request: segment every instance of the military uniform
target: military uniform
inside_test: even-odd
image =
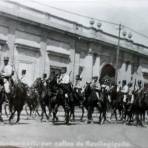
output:
[[[129,87],[129,92],[128,93],[129,97],[129,101],[127,101],[131,104],[135,103],[134,102],[134,96],[133,91],[134,91],[132,87],[133,86]]]
[[[127,95],[129,90],[128,86],[126,84],[122,87],[124,88],[120,91],[123,93],[123,102],[126,103],[127,99]]]
[[[77,77],[76,82],[74,87],[77,93],[80,93],[78,94],[82,93],[82,87],[83,89],[82,80],[80,77]]]
[[[22,70],[21,82],[26,85],[27,85],[26,72],[26,70]]]
[[[101,86],[98,80],[96,79],[95,78],[91,84],[91,88],[94,90],[95,90],[97,98],[99,99],[100,98],[100,94]]]
[[[13,70],[12,66],[8,64],[9,60],[9,57],[4,57],[4,62],[7,61],[7,64],[4,64],[4,65],[1,71],[1,75],[4,79],[4,88],[6,93],[10,93],[10,79],[12,75]]]

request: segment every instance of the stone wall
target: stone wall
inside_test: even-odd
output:
[[[1,67],[3,63],[3,57],[8,55],[10,57],[10,61],[13,67],[16,72],[16,77],[21,77],[21,73],[22,69],[26,69],[27,71],[28,84],[31,85],[34,80],[38,77],[41,77],[43,73],[50,74],[50,67],[58,68],[56,69],[66,67],[70,75],[71,81],[74,82],[76,77],[76,75],[80,74],[84,85],[86,81],[91,81],[92,77],[97,76],[99,78],[103,67],[107,64],[113,65],[111,66],[115,68],[116,56],[116,47],[109,44],[98,42],[91,41],[84,38],[78,38],[64,32],[59,32],[51,29],[45,28],[39,25],[36,25],[29,23],[12,19],[2,16],[0,16],[0,63]],[[119,62],[118,81],[127,80],[127,82],[141,80],[147,82],[146,78],[143,78],[143,72],[148,73],[148,61],[146,56],[139,54],[131,53],[133,52],[127,50],[121,49],[119,58]]]

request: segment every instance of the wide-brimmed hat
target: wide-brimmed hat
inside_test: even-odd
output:
[[[23,69],[22,72],[22,74],[26,74],[26,69]]]
[[[98,76],[93,76],[92,78],[93,80],[97,80],[98,78]]]
[[[45,73],[43,73],[43,78],[46,78],[47,76],[47,74]]]
[[[61,73],[66,73],[67,72],[67,68],[65,67],[61,69]]]
[[[76,75],[76,80],[82,80],[81,76],[80,75]]]

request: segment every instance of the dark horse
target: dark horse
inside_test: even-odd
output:
[[[27,91],[27,95],[25,108],[27,115],[28,115],[32,116],[33,114],[33,112],[35,116],[36,114],[40,116],[38,109],[39,107],[39,96],[37,91],[34,87],[33,85],[32,87],[28,87]],[[29,111],[28,113],[28,109],[29,107]]]
[[[27,95],[27,92],[25,87],[24,84],[19,81],[19,82],[14,84],[12,87],[13,87],[11,93],[12,94],[8,97],[10,110],[10,116],[9,121],[10,123],[13,118],[15,114],[16,111],[17,113],[17,118],[16,123],[18,123],[20,119],[20,115],[22,110],[23,110],[23,105],[24,107]]]
[[[6,97],[4,89],[3,85],[4,87],[4,83],[3,78],[0,77],[0,121],[3,122],[2,113],[2,106],[5,101],[6,101]]]
[[[84,101],[84,97],[80,90],[76,88],[72,89],[72,92],[73,102],[70,103],[72,104],[70,110],[71,110],[70,113],[70,118],[72,115],[72,120],[75,120],[75,107],[79,107],[82,111],[81,117],[80,120],[82,121],[83,120],[84,112],[84,103],[83,105]]]
[[[105,89],[106,88],[102,88],[100,94],[99,99],[96,94],[96,90],[92,89],[89,83],[88,83],[86,87],[84,92],[85,94],[85,99],[84,103],[86,107],[88,112],[87,116],[88,120],[88,123],[91,123],[92,117],[93,111],[94,113],[94,108],[96,107],[100,114],[99,119],[99,123],[103,124],[106,120],[106,115],[108,103],[107,93]]]
[[[69,124],[70,116],[70,111],[72,107],[73,109],[73,97],[71,88],[70,84],[65,85],[61,84],[57,84],[57,81],[55,80],[53,80],[49,83],[48,88],[49,89],[50,89],[52,93],[51,92],[50,100],[50,104],[51,110],[53,114],[53,123],[58,120],[57,116],[56,115],[58,111],[59,106],[62,106],[64,110],[65,114],[65,123],[68,124]]]
[[[47,120],[49,120],[50,112],[51,114],[50,101],[50,97],[51,93],[47,86],[44,86],[43,82],[42,82],[41,78],[37,78],[34,83],[34,86],[37,90],[39,97],[39,101],[41,108],[42,111],[41,116],[41,122],[43,119],[45,113],[45,115]],[[46,111],[46,107],[47,107],[49,111],[49,116]]]
[[[111,113],[110,120],[111,120],[113,115],[115,115],[116,122],[118,120],[117,115],[117,111],[119,111],[120,117],[121,120],[122,118],[123,105],[122,102],[122,96],[123,96],[121,91],[119,90],[117,93],[117,85],[115,85],[112,89],[110,93],[111,101],[110,106],[111,104]]]
[[[131,124],[132,120],[134,121],[134,118],[136,123],[134,124],[137,126],[143,126],[143,122],[145,118],[145,111],[148,110],[148,98],[147,94],[144,93],[144,91],[139,91],[141,92],[134,92],[134,100],[133,104],[128,104],[127,107],[127,116],[128,116],[127,120],[127,124]]]

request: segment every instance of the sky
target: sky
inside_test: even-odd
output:
[[[83,15],[88,16],[91,18],[95,18],[99,19],[99,20],[95,20],[95,24],[99,23],[98,22],[102,24],[101,29],[106,32],[115,34],[116,36],[118,33],[118,26],[108,24],[100,20],[104,20],[118,24],[122,23],[121,24],[129,27],[142,34],[146,36],[147,37],[144,37],[127,28],[126,27],[122,28],[122,32],[126,30],[127,34],[132,33],[133,37],[132,38],[134,41],[148,46],[148,0],[9,0],[11,1],[15,1],[34,8],[51,13],[52,14],[68,19],[82,24],[86,26],[90,26],[89,21],[91,20],[90,19],[82,17],[72,14],[57,10],[58,9],[51,8],[54,7]]]

